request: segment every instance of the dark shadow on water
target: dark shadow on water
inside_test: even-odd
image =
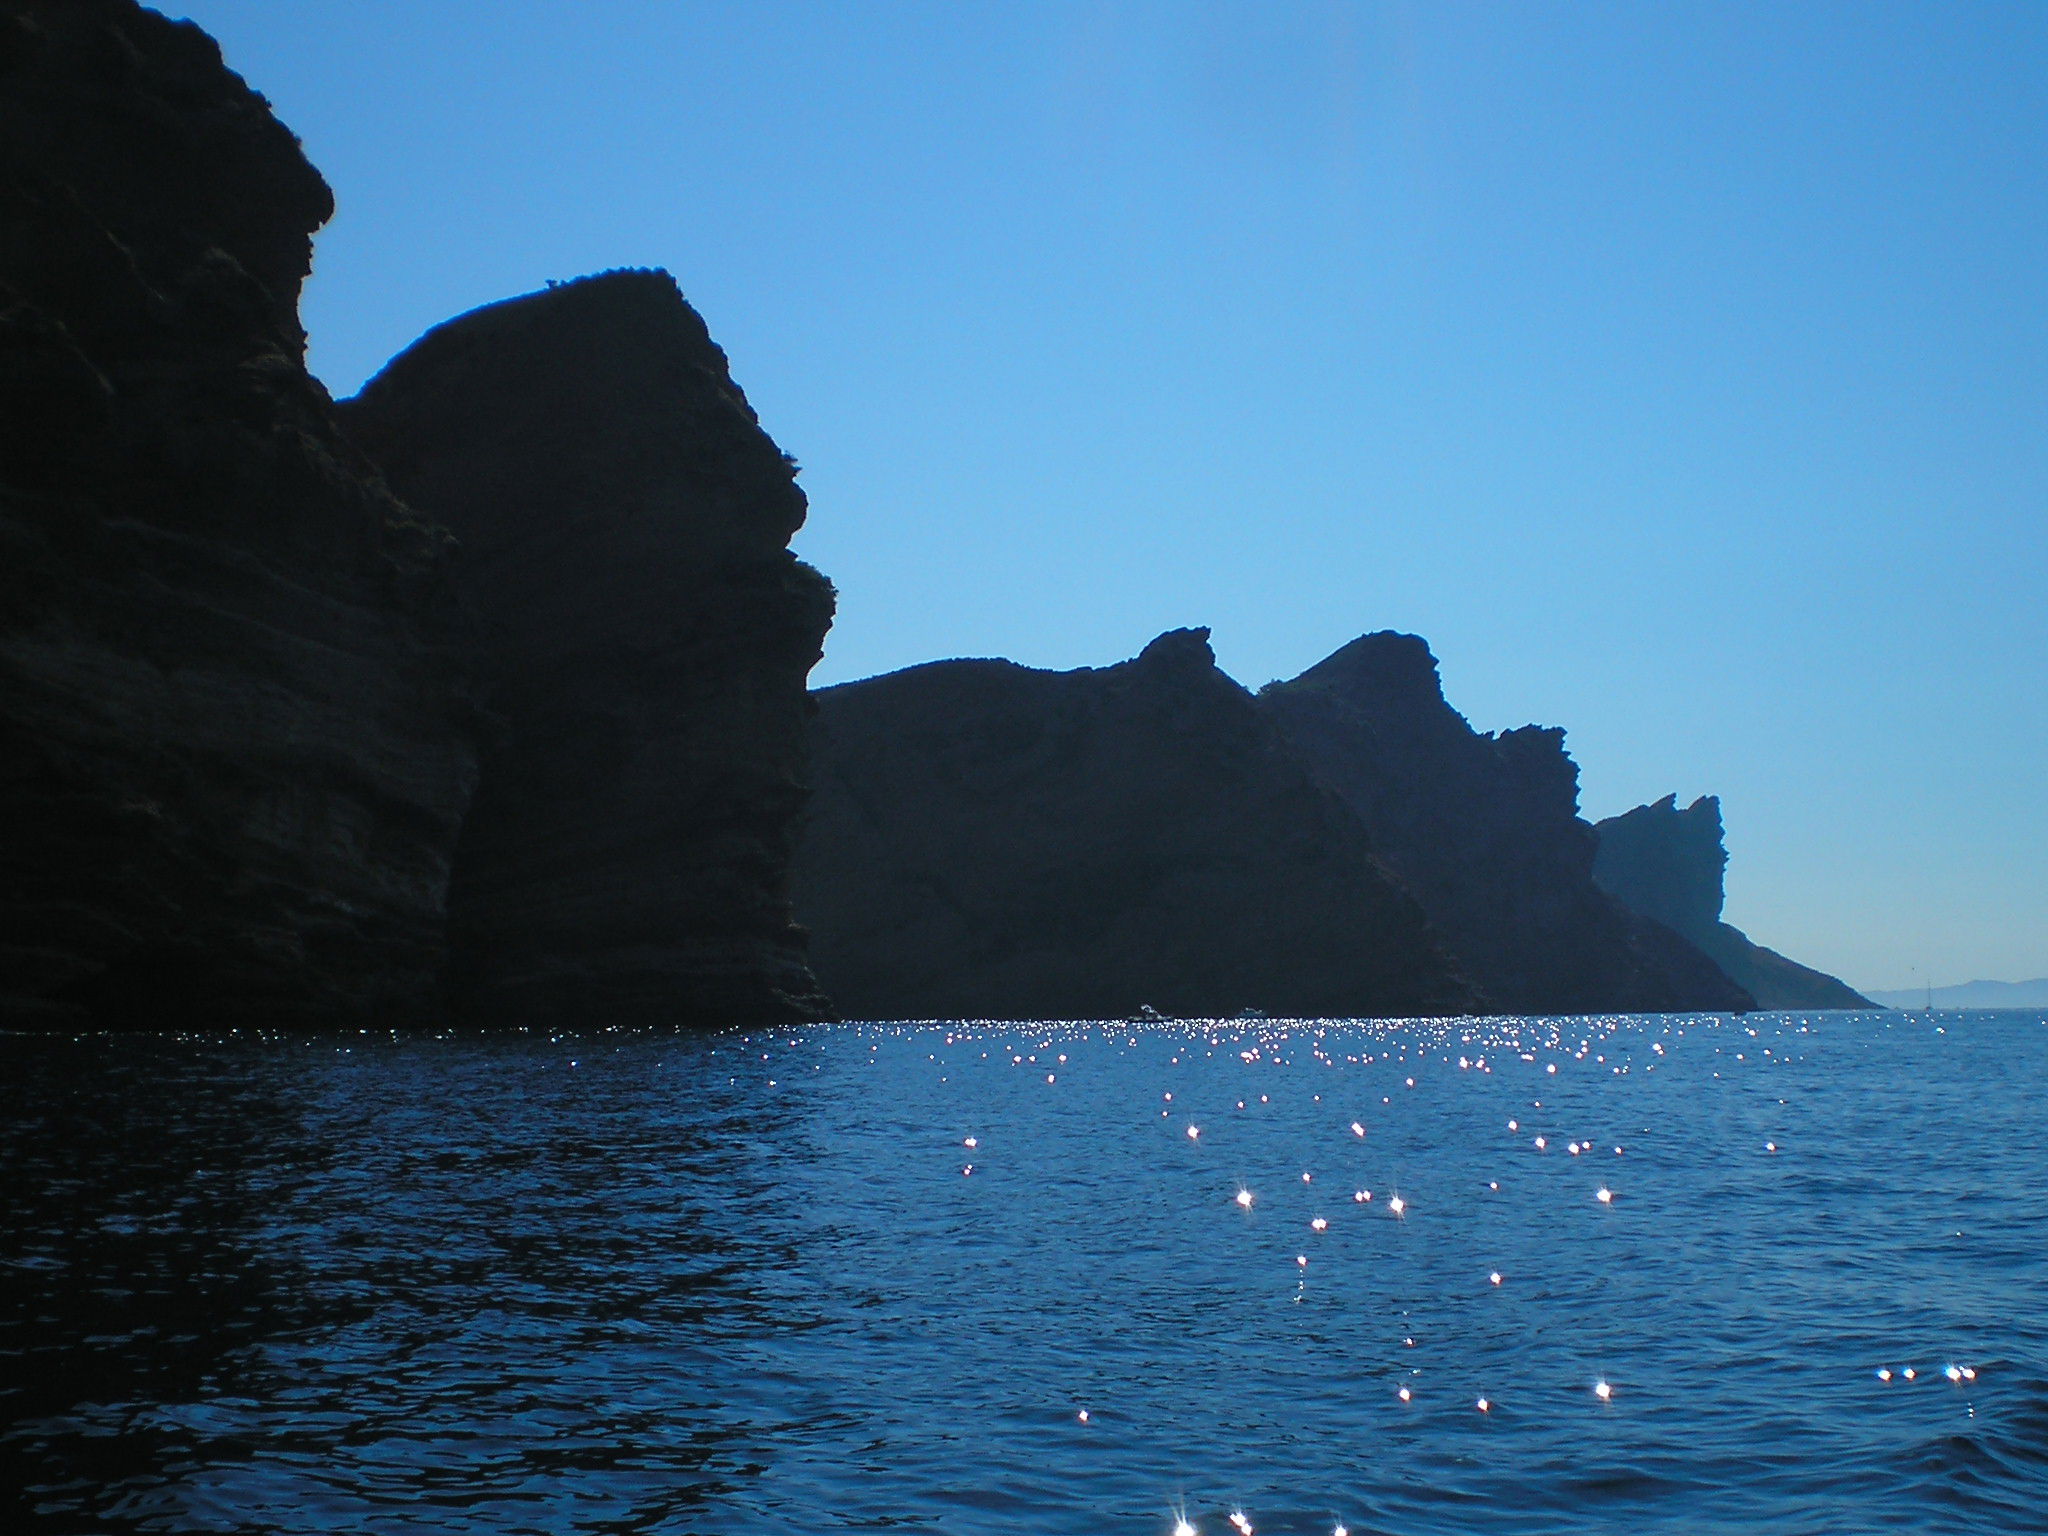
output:
[[[198,1052],[109,1037],[74,1040],[17,1037],[6,1042],[7,1073],[0,1081],[0,1412],[0,1524],[19,1531],[124,1530],[140,1528],[117,1512],[139,1490],[167,1479],[170,1469],[225,1449],[152,1409],[238,1391],[251,1345],[331,1324],[254,1245],[249,1229],[250,1182],[255,1169],[274,1163],[297,1138],[291,1113],[261,1081],[207,1064]]]
[[[761,1104],[664,1100],[669,1083],[648,1059],[614,1066],[615,1043],[10,1037],[0,1042],[0,1530],[31,1536],[280,1528],[678,1530],[765,1465],[763,1415],[705,1385],[693,1401],[675,1399],[690,1356],[751,1330],[805,1325],[802,1307],[775,1293],[776,1247],[728,1240],[768,1191],[748,1181],[746,1149],[787,1132]]]

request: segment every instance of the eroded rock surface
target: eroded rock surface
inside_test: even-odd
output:
[[[677,1022],[816,1017],[825,1007],[808,973],[785,891],[794,820],[804,797],[808,676],[833,613],[830,584],[786,549],[807,508],[792,465],[761,428],[700,319],[665,272],[621,270],[482,308],[428,332],[342,407],[348,429],[408,503],[452,529],[462,544],[458,581],[482,631],[489,706],[503,728],[485,750],[481,788],[463,834],[450,904],[457,1002],[477,1022]]]
[[[1727,857],[1719,798],[1705,795],[1681,811],[1673,795],[1596,824],[1599,845],[1594,877],[1618,899],[1693,941],[1767,1008],[1866,1008],[1876,1006],[1835,977],[1802,965],[1749,939],[1741,930],[1721,920]]]
[[[1397,1016],[1467,1011],[1478,999],[1445,957],[1418,907],[1385,876],[1357,819],[1305,770],[1246,691],[1217,669],[1203,629],[1164,634],[1133,662],[1054,673],[994,660],[950,660],[820,691],[814,801],[797,865],[797,898],[821,983],[849,1017],[1089,1018],[1126,1016],[1146,1005],[1177,1015]]]
[[[1596,834],[1577,814],[1577,768],[1565,751],[1562,730],[1530,726],[1496,735],[1476,733],[1443,696],[1435,658],[1416,636],[1384,632],[1362,636],[1289,682],[1268,685],[1258,697],[1294,748],[1361,819],[1380,856],[1440,929],[1452,954],[1498,1007],[1518,1013],[1740,1009],[1751,1005],[1749,997],[1693,945],[1626,909],[1593,882]]]
[[[451,851],[476,770],[458,615],[447,600],[445,536],[398,504],[338,432],[326,392],[304,370],[296,301],[331,195],[289,134],[201,31],[120,0],[10,0],[0,6],[0,1020],[55,1025],[387,1024],[434,1016]]]

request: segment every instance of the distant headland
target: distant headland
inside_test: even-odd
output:
[[[1873,1002],[1888,1008],[1917,1009],[1929,1006],[1939,1009],[2048,1009],[2048,977],[2015,982],[1984,980],[1921,989],[1872,990],[1868,995]]]

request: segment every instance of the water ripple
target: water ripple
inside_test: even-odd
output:
[[[721,1532],[900,1529],[974,1533],[1203,1532],[1386,1534],[2042,1529],[2048,1501],[2048,1322],[2037,1279],[2048,1233],[2048,1151],[2028,1088],[2048,1078],[2048,1018],[1812,1015],[1419,1022],[857,1026],[700,1039],[653,1034],[491,1038],[0,1038],[0,1489],[0,1526],[19,1532]]]

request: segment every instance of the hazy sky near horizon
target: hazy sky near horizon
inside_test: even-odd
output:
[[[1449,698],[1481,729],[1564,724],[1591,817],[1671,793],[1722,795],[1731,852],[1728,917],[1763,942],[1871,988],[2048,972],[2048,5],[1438,4],[1160,0],[654,3],[650,0],[165,0],[204,25],[304,142],[338,196],[304,303],[314,371],[344,395],[427,327],[476,305],[608,266],[664,265],[703,313],[772,435],[802,461],[813,514],[797,546],[842,593],[820,681],[840,681],[946,655],[1000,655],[1051,668],[1111,663],[1176,625],[1209,624],[1223,667],[1250,686],[1295,673],[1367,629],[1420,632],[1441,658]]]

